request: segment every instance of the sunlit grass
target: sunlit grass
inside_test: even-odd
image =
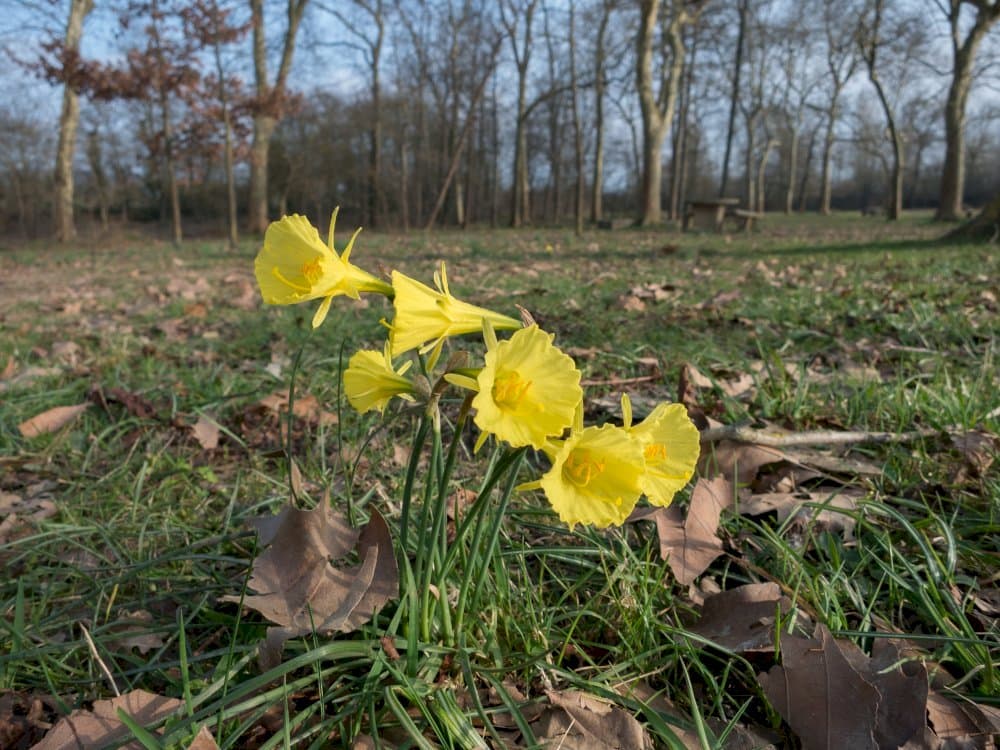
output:
[[[0,549],[0,562],[9,573],[0,584],[0,688],[62,696],[66,706],[112,693],[102,662],[122,692],[137,686],[189,701],[189,716],[169,729],[165,747],[205,723],[223,747],[322,747],[364,734],[428,745],[472,746],[497,723],[530,735],[530,711],[547,687],[576,688],[611,700],[636,715],[663,746],[678,746],[681,729],[716,744],[737,724],[765,725],[775,719],[754,678],[761,665],[686,636],[697,609],[661,559],[653,527],[642,524],[616,531],[568,530],[531,496],[514,496],[490,565],[476,569],[474,536],[464,538],[444,594],[469,607],[450,647],[435,626],[413,641],[393,604],[360,631],[333,639],[298,639],[287,644],[284,664],[261,675],[254,656],[265,622],[219,597],[240,594],[257,544],[244,522],[287,501],[288,481],[276,425],[255,411],[261,398],[286,386],[295,351],[304,346],[296,387],[339,416],[335,424],[298,423],[292,444],[308,497],[317,502],[328,489],[337,508],[362,515],[370,502],[396,521],[405,459],[394,448],[411,440],[413,427],[398,417],[387,425],[338,407],[338,366],[358,346],[379,346],[389,308],[377,299],[364,308],[336,304],[322,330],[307,333],[312,308],[242,310],[231,306],[227,275],[249,273],[252,247],[235,256],[203,242],[180,248],[59,251],[46,262],[51,296],[20,291],[4,302],[0,363],[50,370],[0,391],[0,490],[27,497],[44,481],[58,514],[18,530]],[[712,374],[756,372],[753,396],[736,399],[715,388],[701,394],[705,411],[729,423],[765,419],[788,429],[939,430],[942,434],[907,443],[856,447],[850,454],[881,466],[881,474],[859,481],[869,498],[858,507],[853,540],[825,531],[800,533],[772,518],[723,517],[728,551],[707,574],[723,589],[748,582],[776,580],[805,613],[864,645],[874,632],[914,637],[960,688],[983,702],[1000,694],[1000,633],[976,617],[971,601],[953,595],[988,583],[1000,557],[1000,486],[994,474],[970,476],[944,430],[1000,428],[997,374],[997,254],[984,247],[932,245],[934,227],[918,216],[893,232],[885,223],[843,215],[831,219],[774,217],[760,234],[725,236],[635,232],[589,233],[581,239],[559,230],[361,236],[365,257],[422,277],[441,256],[447,260],[454,293],[509,313],[514,302],[530,310],[561,346],[596,350],[577,359],[585,378],[613,383],[588,388],[588,397],[617,396],[616,382],[647,375],[655,359],[663,377],[627,386],[633,394],[673,399],[684,361]],[[95,402],[69,429],[26,441],[17,424],[52,406],[88,400]],[[230,431],[213,453],[202,451],[188,429],[205,412]],[[672,286],[671,295],[634,311],[622,303],[635,285],[649,282]],[[0,257],[3,273],[14,266],[30,281],[46,248]],[[137,416],[119,401],[92,396],[117,389],[143,397],[154,415]],[[192,286],[201,274],[209,281],[189,298],[166,289],[171,278]],[[74,362],[59,360],[52,345],[69,340],[81,348]],[[848,365],[874,368],[880,377],[866,380],[838,374]],[[454,483],[477,488],[484,457]],[[150,636],[146,651],[122,642],[127,629]],[[804,376],[807,371],[833,374],[821,383]],[[180,319],[179,336],[160,324]],[[82,309],[59,310],[75,299]]]

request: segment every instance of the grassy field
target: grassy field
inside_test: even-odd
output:
[[[898,439],[809,445],[813,458],[749,467],[715,531],[722,552],[692,584],[678,582],[655,525],[642,521],[607,531],[566,529],[536,493],[515,493],[499,527],[496,556],[477,568],[473,549],[436,582],[430,601],[403,568],[404,595],[351,633],[290,639],[280,664],[262,672],[256,656],[268,622],[239,604],[259,545],[248,520],[281,509],[294,487],[301,508],[331,497],[334,508],[358,523],[377,508],[398,540],[402,486],[416,422],[394,406],[384,419],[354,413],[341,398],[339,370],[358,347],[381,348],[392,306],[379,298],[337,299],[324,326],[309,332],[314,306],[263,308],[252,276],[253,244],[233,253],[211,242],[61,249],[41,245],[0,252],[0,636],[0,738],[29,747],[61,713],[138,687],[183,702],[155,746],[184,746],[204,726],[220,747],[376,747],[583,746],[589,717],[656,747],[797,747],[804,731],[766,688],[759,675],[792,663],[781,637],[812,637],[815,622],[864,658],[891,636],[904,672],[974,717],[962,732],[984,743],[1000,702],[1000,477],[993,466],[1000,423],[998,356],[1000,255],[993,246],[940,244],[941,227],[918,215],[892,226],[877,218],[837,217],[772,217],[755,233],[728,236],[621,230],[574,235],[557,229],[391,234],[361,233],[352,260],[372,271],[396,268],[425,281],[443,259],[456,296],[510,315],[521,305],[575,357],[584,377],[589,422],[620,419],[616,400],[625,389],[637,407],[677,399],[684,367],[688,408],[718,422],[789,434],[860,431],[893,433]],[[753,623],[767,643],[738,647],[710,627],[705,603],[713,594],[766,582],[786,597]],[[471,455],[472,429],[456,445],[462,461],[448,484],[449,494],[479,489],[491,451]],[[67,425],[26,438],[19,426],[54,407],[86,404]],[[828,687],[817,701],[838,715],[851,696]],[[413,608],[433,608],[432,624],[413,630]],[[283,417],[293,371],[296,395],[290,432]],[[773,504],[753,516],[739,504],[754,499]],[[472,615],[446,620],[458,598]],[[458,403],[442,402],[446,433]],[[852,501],[831,510],[828,499],[841,493]],[[804,512],[782,511],[796,493]],[[523,482],[542,459],[527,456]],[[690,487],[674,504],[688,508]]]

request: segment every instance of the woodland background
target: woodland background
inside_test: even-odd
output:
[[[6,0],[0,31],[0,229],[11,242],[50,236],[66,242],[83,230],[92,238],[126,223],[170,230],[171,236],[256,233],[285,211],[306,213],[320,225],[338,204],[346,224],[383,228],[584,223],[619,218],[650,224],[681,217],[686,200],[727,195],[758,211],[862,210],[896,218],[904,208],[933,208],[940,219],[962,218],[996,194],[1000,162],[1000,2],[978,0],[286,0]]]

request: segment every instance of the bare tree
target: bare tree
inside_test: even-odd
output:
[[[575,232],[577,236],[582,235],[584,218],[584,206],[586,187],[586,180],[584,170],[584,148],[579,99],[576,53],[576,29],[574,8],[571,4],[569,18],[569,59],[571,82],[571,105],[574,140],[575,170],[575,204],[574,208],[575,226]]]
[[[608,25],[614,5],[614,0],[602,0],[600,20],[597,25],[594,53],[594,151],[591,194],[590,220],[595,223],[601,220],[603,209],[602,205],[604,182],[605,134],[605,122],[604,109],[608,70],[606,49]]]
[[[383,0],[350,0],[351,4],[363,12],[363,22],[359,24],[335,7],[324,6],[358,42],[354,47],[362,53],[370,76],[371,110],[368,152],[367,224],[374,228],[380,224],[379,215],[384,199],[381,188],[383,124],[382,108],[381,61],[385,37],[386,15]]]
[[[738,104],[741,94],[740,84],[747,24],[749,11],[749,0],[738,0],[738,28],[728,122],[725,151],[719,190],[719,196],[724,197],[727,189],[731,152],[735,129],[735,123]]]
[[[972,83],[973,64],[979,46],[991,26],[1000,19],[1000,3],[995,0],[934,0],[948,20],[953,60],[952,76],[944,109],[945,125],[945,151],[937,219],[954,220],[962,216],[965,178],[965,131],[967,102]],[[975,15],[963,38],[961,19],[963,6],[974,9]]]
[[[264,0],[249,0],[253,27],[253,63],[255,76],[256,98],[253,119],[253,137],[250,154],[250,178],[248,224],[250,231],[261,233],[265,231],[269,220],[268,201],[268,156],[271,139],[277,126],[287,109],[287,84],[295,48],[297,33],[305,10],[309,0],[287,0],[287,21],[277,73],[272,85],[268,73],[268,59],[265,29]]]
[[[532,37],[533,17],[539,0],[500,0],[499,5],[501,22],[506,32],[514,59],[517,72],[517,100],[515,120],[513,184],[512,189],[511,226],[517,227],[530,220],[530,188],[527,155],[527,79],[532,47]]]
[[[903,17],[894,18],[892,28],[886,30],[885,0],[874,0],[869,8],[870,14],[861,25],[858,39],[861,55],[883,111],[892,149],[892,157],[890,173],[890,197],[886,216],[891,220],[898,220],[902,214],[903,200],[905,154],[905,136],[897,117],[897,109],[907,75],[918,56],[917,52],[923,41],[920,19]],[[891,87],[883,80],[883,68],[896,71]],[[883,59],[892,56],[892,61]]]
[[[662,211],[661,200],[662,146],[673,120],[685,58],[684,27],[695,22],[703,7],[703,2],[685,2],[681,0],[639,0],[640,21],[637,39],[636,78],[643,124],[643,162],[641,199],[639,223],[643,225],[657,224],[661,221]],[[654,43],[659,35],[661,43],[654,45],[664,50],[665,58],[662,62],[662,75],[654,83],[653,71]],[[660,5],[664,5],[664,14],[660,16]]]
[[[829,80],[828,96],[822,110],[825,121],[824,137],[821,161],[821,180],[819,212],[824,215],[830,215],[832,194],[831,165],[837,123],[840,116],[840,98],[844,88],[854,73],[860,60],[858,46],[856,42],[857,28],[844,23],[844,19],[852,17],[856,11],[850,7],[851,0],[824,0],[822,21],[826,40],[825,59]]]
[[[64,83],[62,104],[59,121],[59,133],[54,176],[55,184],[55,198],[54,203],[56,231],[56,237],[59,242],[69,242],[75,238],[73,161],[76,148],[76,133],[79,120],[79,93],[74,83],[67,79]],[[78,56],[84,20],[93,7],[93,0],[70,0],[66,27],[61,47],[62,54],[68,57]]]

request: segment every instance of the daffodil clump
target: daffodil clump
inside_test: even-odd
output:
[[[394,315],[382,350],[361,350],[351,357],[342,379],[348,403],[359,412],[384,411],[394,398],[423,401],[424,411],[436,415],[441,394],[451,386],[465,394],[462,414],[470,413],[479,433],[476,450],[491,438],[516,450],[534,449],[546,453],[551,466],[541,477],[518,486],[522,490],[541,489],[557,514],[567,525],[588,524],[601,528],[624,523],[643,494],[652,505],[667,506],[692,477],[699,454],[699,434],[682,404],[660,403],[641,423],[633,424],[631,403],[627,395],[622,396],[622,425],[584,426],[581,375],[572,358],[555,346],[554,337],[529,320],[524,321],[467,303],[452,295],[444,263],[435,274],[433,288],[394,270],[389,284],[349,262],[357,231],[339,256],[332,242],[337,212],[333,212],[327,244],[322,242],[316,229],[303,216],[289,215],[269,226],[254,268],[265,303],[290,304],[316,299],[322,300],[311,323],[317,328],[326,317],[333,297],[340,295],[358,299],[361,293],[380,294],[392,299]],[[469,366],[469,356],[454,356],[440,368],[442,348],[451,340],[466,335],[483,335],[486,352],[477,366]],[[415,358],[420,358],[422,375],[410,375]],[[508,338],[499,339],[497,331],[514,331]]]

